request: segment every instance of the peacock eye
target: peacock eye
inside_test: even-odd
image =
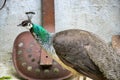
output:
[[[32,24],[28,23],[28,27],[29,26]]]
[[[24,26],[26,23],[23,23]]]
[[[23,21],[22,26],[26,26],[27,24],[28,23],[24,22]]]

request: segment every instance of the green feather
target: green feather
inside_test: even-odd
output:
[[[33,28],[32,26],[33,30],[33,31],[39,39],[41,39],[42,42],[45,43],[43,42],[48,42],[49,40],[50,35],[48,31],[43,28],[43,27],[36,24],[33,24]]]
[[[52,44],[52,39],[54,35],[53,33],[50,33],[41,26],[34,24],[33,25],[32,30],[33,28],[33,34],[34,32],[37,37],[37,39],[35,36],[35,38],[38,42],[39,43],[40,43],[43,48],[48,52],[46,53],[49,53],[53,55],[55,55],[56,54]]]

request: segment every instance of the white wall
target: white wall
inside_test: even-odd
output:
[[[56,0],[56,31],[60,31],[66,29],[73,28],[77,28],[90,31],[94,33],[95,33],[108,42],[112,41],[111,40],[111,36],[117,34],[119,34],[120,28],[120,0]]]
[[[28,19],[27,18],[25,14],[25,12],[30,11],[34,11],[36,14],[33,19],[34,22],[36,23],[40,23],[40,0],[7,0],[7,2],[5,6],[1,11],[0,9],[0,52],[11,52],[13,44],[13,42],[17,35],[21,32],[27,29],[17,27],[17,25],[21,23],[21,21],[26,20],[24,19]]]

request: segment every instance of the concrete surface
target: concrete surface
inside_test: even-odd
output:
[[[119,29],[120,31],[120,0],[55,0],[55,8],[56,32],[67,29],[76,28],[80,29],[87,30],[94,33],[98,35],[104,40],[107,42],[111,42],[111,39],[112,35],[119,34],[120,34]],[[0,77],[4,75],[12,75],[8,72],[15,69],[14,68],[12,64],[11,55],[12,51],[13,43],[17,35],[22,32],[26,30],[27,29],[17,27],[16,25],[17,25],[22,21],[28,18],[26,16],[24,13],[28,11],[33,11],[37,14],[33,17],[33,22],[40,24],[41,20],[41,12],[40,14],[41,9],[40,4],[40,0],[7,0],[7,2],[5,6],[1,11],[0,9],[0,73]],[[8,66],[12,66],[13,67],[8,67]],[[14,77],[13,77],[13,78],[17,79]]]
[[[117,34],[119,34],[120,26],[120,0],[56,0],[56,31],[60,31],[66,29],[73,28],[77,28],[85,30],[87,30],[94,33],[98,35],[102,38],[107,42],[110,42],[111,40],[111,36]]]

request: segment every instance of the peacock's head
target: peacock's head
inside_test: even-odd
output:
[[[21,26],[26,28],[30,30],[31,29],[33,25],[31,20],[33,15],[36,13],[34,12],[26,12],[26,14],[28,18],[28,20],[21,21],[23,22],[17,26]]]
[[[31,21],[27,20],[23,21],[22,22],[22,23],[17,26],[20,26],[25,27],[25,28],[30,30],[31,29],[33,25],[32,25]]]

